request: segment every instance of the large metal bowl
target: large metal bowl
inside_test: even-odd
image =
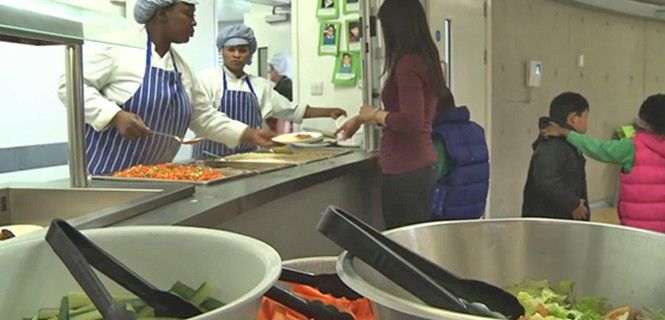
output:
[[[564,280],[575,280],[574,293],[578,297],[586,295],[604,298],[613,305],[630,305],[636,308],[665,306],[665,286],[665,236],[658,233],[602,224],[542,219],[503,219],[460,222],[438,222],[409,226],[385,232],[390,238],[462,277],[479,279],[502,287],[509,286],[527,279],[547,279],[553,282]],[[360,260],[345,252],[338,258],[337,271],[343,281],[352,289],[371,300],[379,319],[483,319],[478,317],[448,311],[427,306]]]
[[[288,267],[297,270],[310,273],[317,274],[332,274],[336,272],[336,268],[337,256],[316,256],[314,257],[309,257],[297,258],[289,260],[283,261],[282,264],[284,267]]]

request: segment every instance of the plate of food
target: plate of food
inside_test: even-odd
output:
[[[35,231],[43,229],[43,227],[38,225],[20,224],[13,225],[0,226],[0,241],[5,240],[16,237]]]
[[[315,142],[321,140],[324,134],[317,132],[296,132],[294,133],[282,134],[272,138],[272,141],[282,144],[307,143]]]

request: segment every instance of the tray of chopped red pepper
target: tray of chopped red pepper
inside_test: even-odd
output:
[[[93,179],[123,181],[147,181],[170,182],[188,183],[208,185],[243,176],[254,174],[253,171],[230,168],[216,168],[193,164],[185,164],[163,163],[165,164],[142,165],[138,165],[107,175],[93,176]]]

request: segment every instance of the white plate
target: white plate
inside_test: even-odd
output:
[[[322,133],[316,132],[308,132],[302,131],[304,132],[299,132],[284,134],[279,135],[273,138],[272,137],[272,141],[282,144],[307,143],[314,142],[319,140],[323,137]],[[298,137],[301,136],[305,136],[305,135],[309,137]]]
[[[43,229],[43,227],[38,225],[18,224],[14,224],[16,225],[10,225],[0,226],[0,230],[4,229],[8,230],[17,237],[31,232]]]
[[[292,145],[296,147],[303,148],[315,148],[326,147],[331,145],[331,143],[327,141],[320,141],[322,142],[303,143],[293,143]]]

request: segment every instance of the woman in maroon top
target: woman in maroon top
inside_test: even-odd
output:
[[[440,65],[439,53],[430,35],[424,10],[419,1],[413,0],[386,0],[381,7],[378,14],[382,24],[386,50],[384,75],[388,77],[381,94],[385,110],[367,105],[363,106],[358,115],[350,119],[338,129],[347,138],[352,136],[362,124],[374,124],[383,127],[379,161],[383,175],[382,188],[383,216],[387,229],[430,220],[429,206],[431,191],[436,181],[435,161],[436,157],[431,138],[431,127],[440,103],[452,96],[446,85]]]

